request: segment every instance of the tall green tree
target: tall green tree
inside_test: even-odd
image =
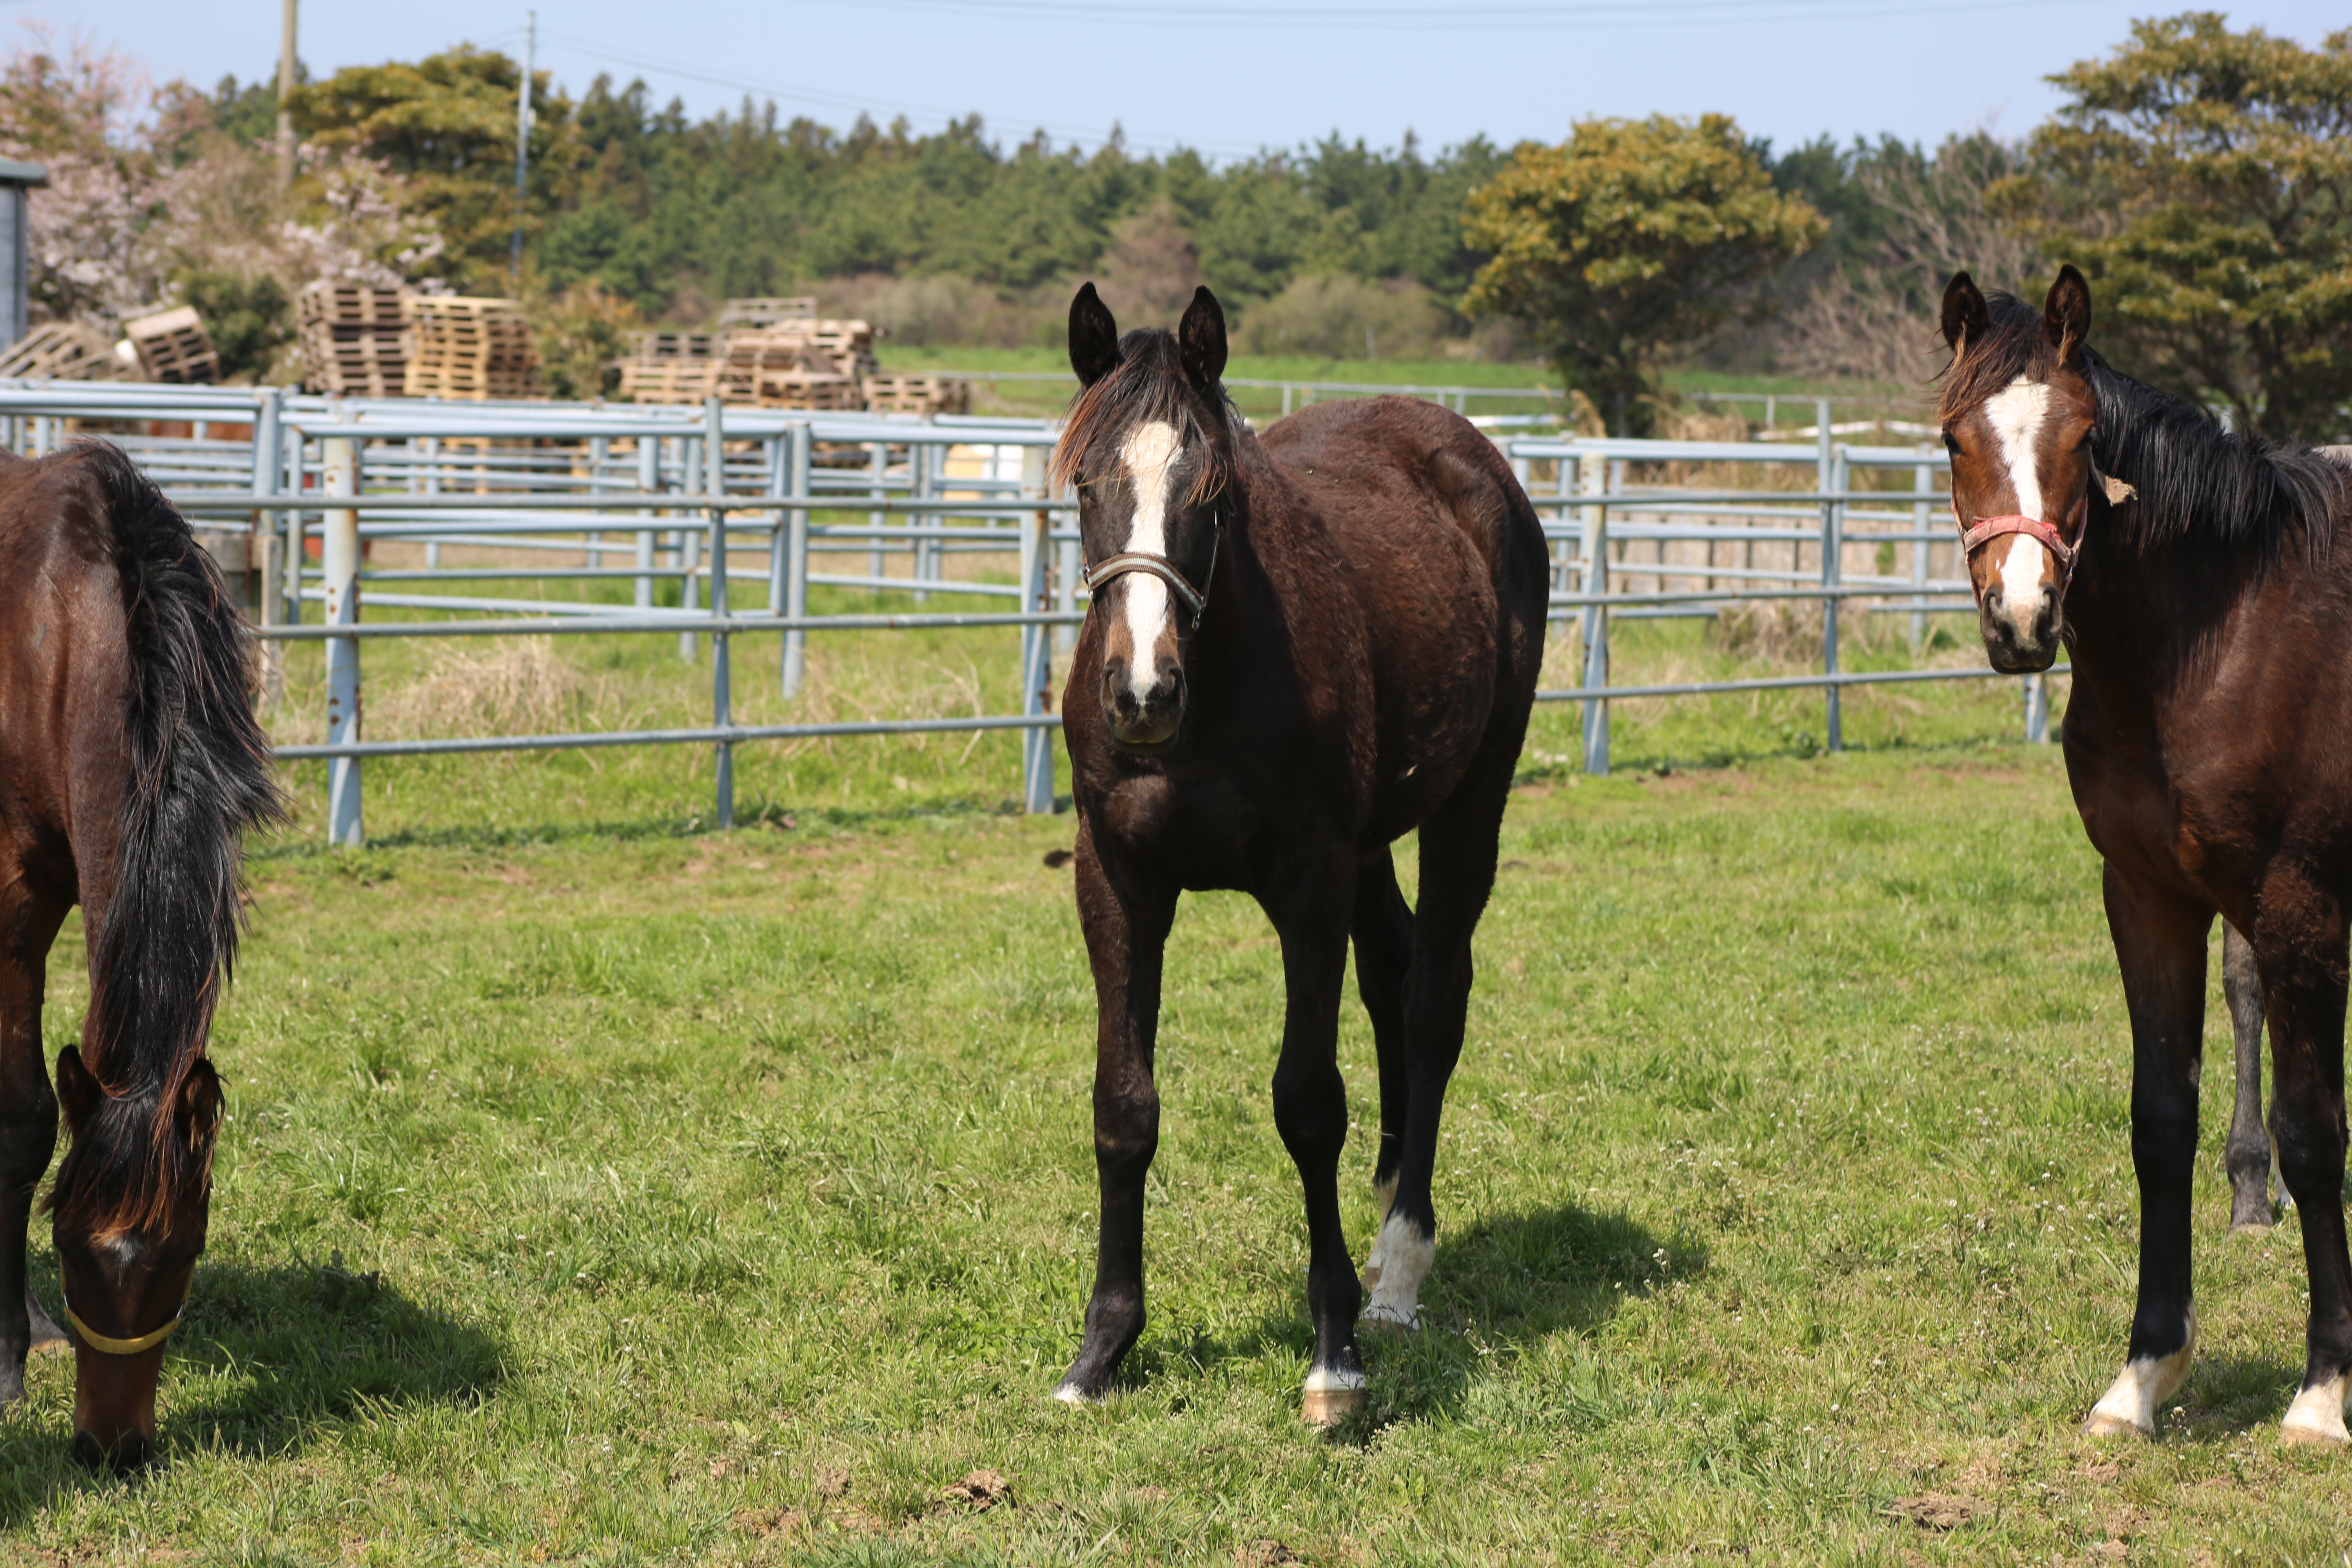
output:
[[[1727,116],[1707,115],[1694,122],[1668,118],[1583,121],[1559,147],[1522,144],[1499,175],[1469,195],[1464,228],[1470,247],[1491,253],[1464,299],[1466,311],[1524,318],[1568,386],[1586,392],[1622,434],[1645,430],[1655,373],[1670,350],[1707,336],[1733,312],[1741,292],[1824,237],[1827,223],[1803,198],[1776,190],[1759,153]]]
[[[2093,281],[2101,344],[2120,364],[2148,380],[2231,411],[2240,423],[2282,437],[2338,441],[2352,432],[2352,28],[2330,34],[2316,49],[2253,28],[2235,33],[2218,12],[2135,23],[2132,38],[2107,58],[2082,62],[2050,79],[2070,100],[2032,139],[2030,169],[1995,188],[1992,198],[2058,259],[2074,259]]]

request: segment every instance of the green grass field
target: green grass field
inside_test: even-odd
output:
[[[1417,1335],[1370,1338],[1371,1407],[1330,1436],[1302,1428],[1304,1223],[1266,1100],[1281,1003],[1276,943],[1254,905],[1231,894],[1187,899],[1171,952],[1148,1250],[1152,1321],[1107,1408],[1072,1411],[1047,1396],[1076,1342],[1094,1233],[1087,1085],[1094,1013],[1069,891],[1070,819],[1012,815],[1018,765],[1004,738],[745,749],[742,830],[708,833],[709,759],[697,750],[369,764],[370,848],[322,846],[318,769],[295,769],[296,825],[253,852],[253,931],[214,1043],[229,1089],[209,1251],[164,1373],[161,1470],[128,1486],[73,1468],[70,1362],[45,1358],[0,1429],[4,1550],[27,1563],[674,1563],[2338,1562],[2352,1533],[2345,1457],[2279,1448],[2273,1434],[2301,1369],[2303,1276],[2294,1229],[2230,1240],[2221,1152],[2229,1078],[2218,1066],[2198,1180],[2202,1359],[2153,1446],[2086,1447],[2072,1433],[2120,1358],[2136,1250],[2124,1012],[2085,847],[2053,750],[2018,743],[2012,681],[1850,696],[1847,753],[1821,755],[1818,696],[1621,705],[1616,777],[1574,772],[1574,713],[1543,712],[1512,805],[1439,1172],[1440,1247]],[[670,638],[467,657],[369,647],[372,712],[420,728],[693,717],[700,698]],[[1006,701],[1012,637],[833,644],[810,700],[825,710]],[[1734,660],[1693,626],[1627,627],[1618,679]],[[78,920],[53,957],[47,1046],[74,1038],[85,994]],[[1350,997],[1339,1045],[1360,1128],[1375,1123],[1369,1032]],[[1370,1244],[1371,1137],[1359,1134],[1343,1166],[1351,1237]],[[292,663],[280,735],[315,727],[315,650]],[[784,712],[770,681],[742,675],[747,708]],[[741,638],[740,669],[771,669],[773,639]]]

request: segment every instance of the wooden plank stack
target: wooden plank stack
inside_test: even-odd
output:
[[[298,324],[305,365],[305,386],[313,393],[375,397],[404,396],[408,359],[407,338],[401,295],[397,290],[320,280],[305,287],[297,296]]]
[[[819,370],[760,370],[755,378],[752,403],[759,407],[810,411],[856,411],[863,405],[859,384],[854,377]]]
[[[537,359],[527,321],[518,301],[500,298],[411,295],[403,300],[411,350],[404,381],[407,395],[467,400],[527,399],[541,395],[537,377]]]
[[[640,404],[700,405],[719,386],[722,363],[714,359],[637,359],[620,362],[619,397]]]
[[[95,329],[76,321],[50,321],[33,326],[24,337],[0,353],[0,377],[105,381],[117,379],[123,367],[107,337]]]
[[[969,413],[971,385],[966,379],[953,377],[874,373],[861,378],[866,405],[871,411],[923,415]]]
[[[132,345],[144,379],[154,382],[178,384],[211,384],[218,379],[219,360],[195,309],[183,306],[124,321],[124,335]]]

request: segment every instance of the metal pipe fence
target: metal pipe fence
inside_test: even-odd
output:
[[[218,524],[245,566],[260,637],[273,647],[323,641],[327,656],[327,741],[279,748],[280,758],[329,763],[329,836],[339,845],[362,841],[365,758],[705,743],[715,749],[718,823],[733,822],[733,748],[764,740],[1009,730],[1022,736],[1024,805],[1054,809],[1052,666],[1084,618],[1075,502],[1044,482],[1055,426],[1039,420],[814,414],[736,408],[326,399],[266,390],[0,382],[0,440],[37,455],[87,427],[117,438],[199,526]],[[1990,678],[1985,668],[1857,671],[1842,668],[1839,606],[1907,615],[1916,646],[1929,615],[1969,605],[1939,489],[1942,448],[1842,445],[1822,400],[1808,444],[1497,437],[1541,517],[1552,562],[1551,633],[1580,644],[1576,685],[1539,691],[1539,700],[1581,703],[1585,767],[1607,772],[1612,700],[1819,689],[1830,749],[1843,746],[1841,694],[1853,686]],[[676,635],[686,660],[710,654],[709,725],[408,741],[363,739],[361,647],[380,638]],[[810,635],[931,628],[1001,628],[1019,637],[1013,710],[962,717],[751,725],[734,716],[735,637],[781,632],[777,690],[790,700],[803,690]],[[1637,685],[1610,681],[1611,622],[1704,616],[1790,602],[1821,607],[1821,668],[1798,675]],[[910,594],[916,613],[812,614],[810,587]],[[408,590],[491,581],[575,588],[569,599]],[[2026,733],[2046,739],[2046,688],[2028,678]],[[376,543],[424,547],[421,565],[372,565]],[[467,616],[365,621],[362,606]],[[735,604],[735,580],[759,584],[761,607]],[[929,609],[933,596],[1007,609]],[[583,595],[625,583],[626,603]]]

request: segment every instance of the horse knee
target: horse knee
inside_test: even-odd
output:
[[[1139,1088],[1097,1092],[1095,1098],[1095,1142],[1098,1166],[1107,1171],[1147,1168],[1156,1153],[1160,1104],[1155,1088],[1147,1083]]]
[[[1321,1155],[1336,1160],[1346,1136],[1346,1102],[1344,1080],[1335,1066],[1303,1071],[1278,1070],[1273,1082],[1273,1107],[1277,1131],[1297,1160]]]
[[[50,1164],[57,1139],[58,1103],[44,1077],[36,1075],[33,1085],[0,1098],[0,1193],[28,1195]]]

